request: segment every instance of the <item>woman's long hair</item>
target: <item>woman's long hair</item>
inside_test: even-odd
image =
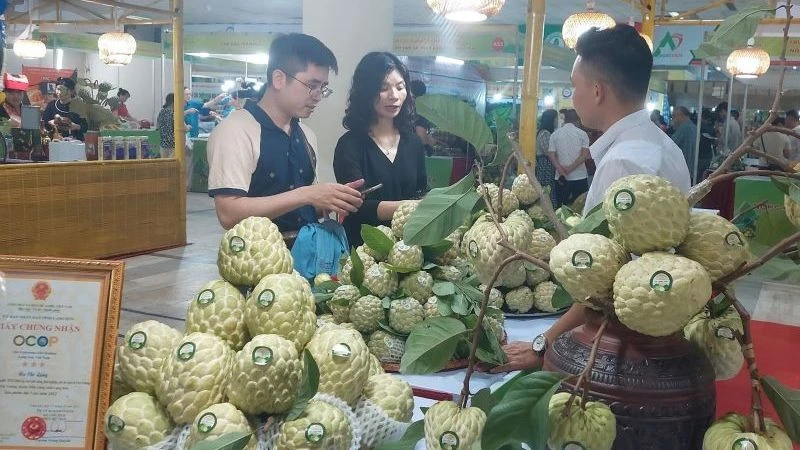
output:
[[[543,112],[541,116],[537,134],[541,132],[546,130],[552,133],[554,132],[556,123],[557,116],[558,114],[556,110],[552,109],[548,109]]]

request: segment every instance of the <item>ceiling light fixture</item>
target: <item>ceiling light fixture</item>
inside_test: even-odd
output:
[[[592,0],[588,0],[586,4],[586,10],[569,16],[564,23],[562,29],[562,36],[566,45],[570,48],[575,48],[578,38],[585,32],[594,27],[600,30],[613,27],[617,24],[614,19],[607,14],[598,11],[594,9],[596,3]]]
[[[19,36],[13,45],[14,54],[23,59],[36,59],[44,57],[46,54],[47,49],[45,44],[38,40],[32,39],[32,36],[34,28],[31,15],[31,2],[28,2],[28,8],[29,24]]]
[[[737,78],[752,79],[764,74],[769,69],[771,61],[768,53],[764,50],[754,46],[754,40],[752,37],[748,42],[748,46],[733,51],[728,57],[726,63],[726,68],[730,74]]]
[[[436,14],[453,21],[458,22],[472,23],[484,21],[493,16],[497,15],[505,3],[505,0],[427,0],[427,4]]]
[[[137,42],[133,36],[123,31],[115,31],[101,35],[97,40],[100,60],[107,65],[114,66],[125,66],[131,62],[137,46]],[[115,19],[116,28],[119,28],[117,20]],[[115,11],[112,10],[112,17]]]

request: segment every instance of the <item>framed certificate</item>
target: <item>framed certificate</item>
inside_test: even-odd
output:
[[[103,449],[105,444],[104,419],[111,393],[124,266],[123,262],[0,256],[0,402],[3,412],[0,422],[0,449]]]

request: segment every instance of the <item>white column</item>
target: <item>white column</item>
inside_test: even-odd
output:
[[[338,139],[345,131],[341,124],[355,67],[365,54],[372,51],[393,51],[393,2],[374,0],[303,0],[303,33],[315,36],[331,49],[337,59],[339,70],[338,76],[331,73],[330,86],[335,92],[320,103],[313,114],[306,122],[316,133],[318,141],[318,174],[320,182],[329,182],[335,179],[332,166],[334,149]]]

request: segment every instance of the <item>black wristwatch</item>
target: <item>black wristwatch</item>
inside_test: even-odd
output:
[[[545,334],[540,334],[534,338],[532,342],[532,350],[540,355],[544,354],[548,346],[548,342],[547,338]]]

